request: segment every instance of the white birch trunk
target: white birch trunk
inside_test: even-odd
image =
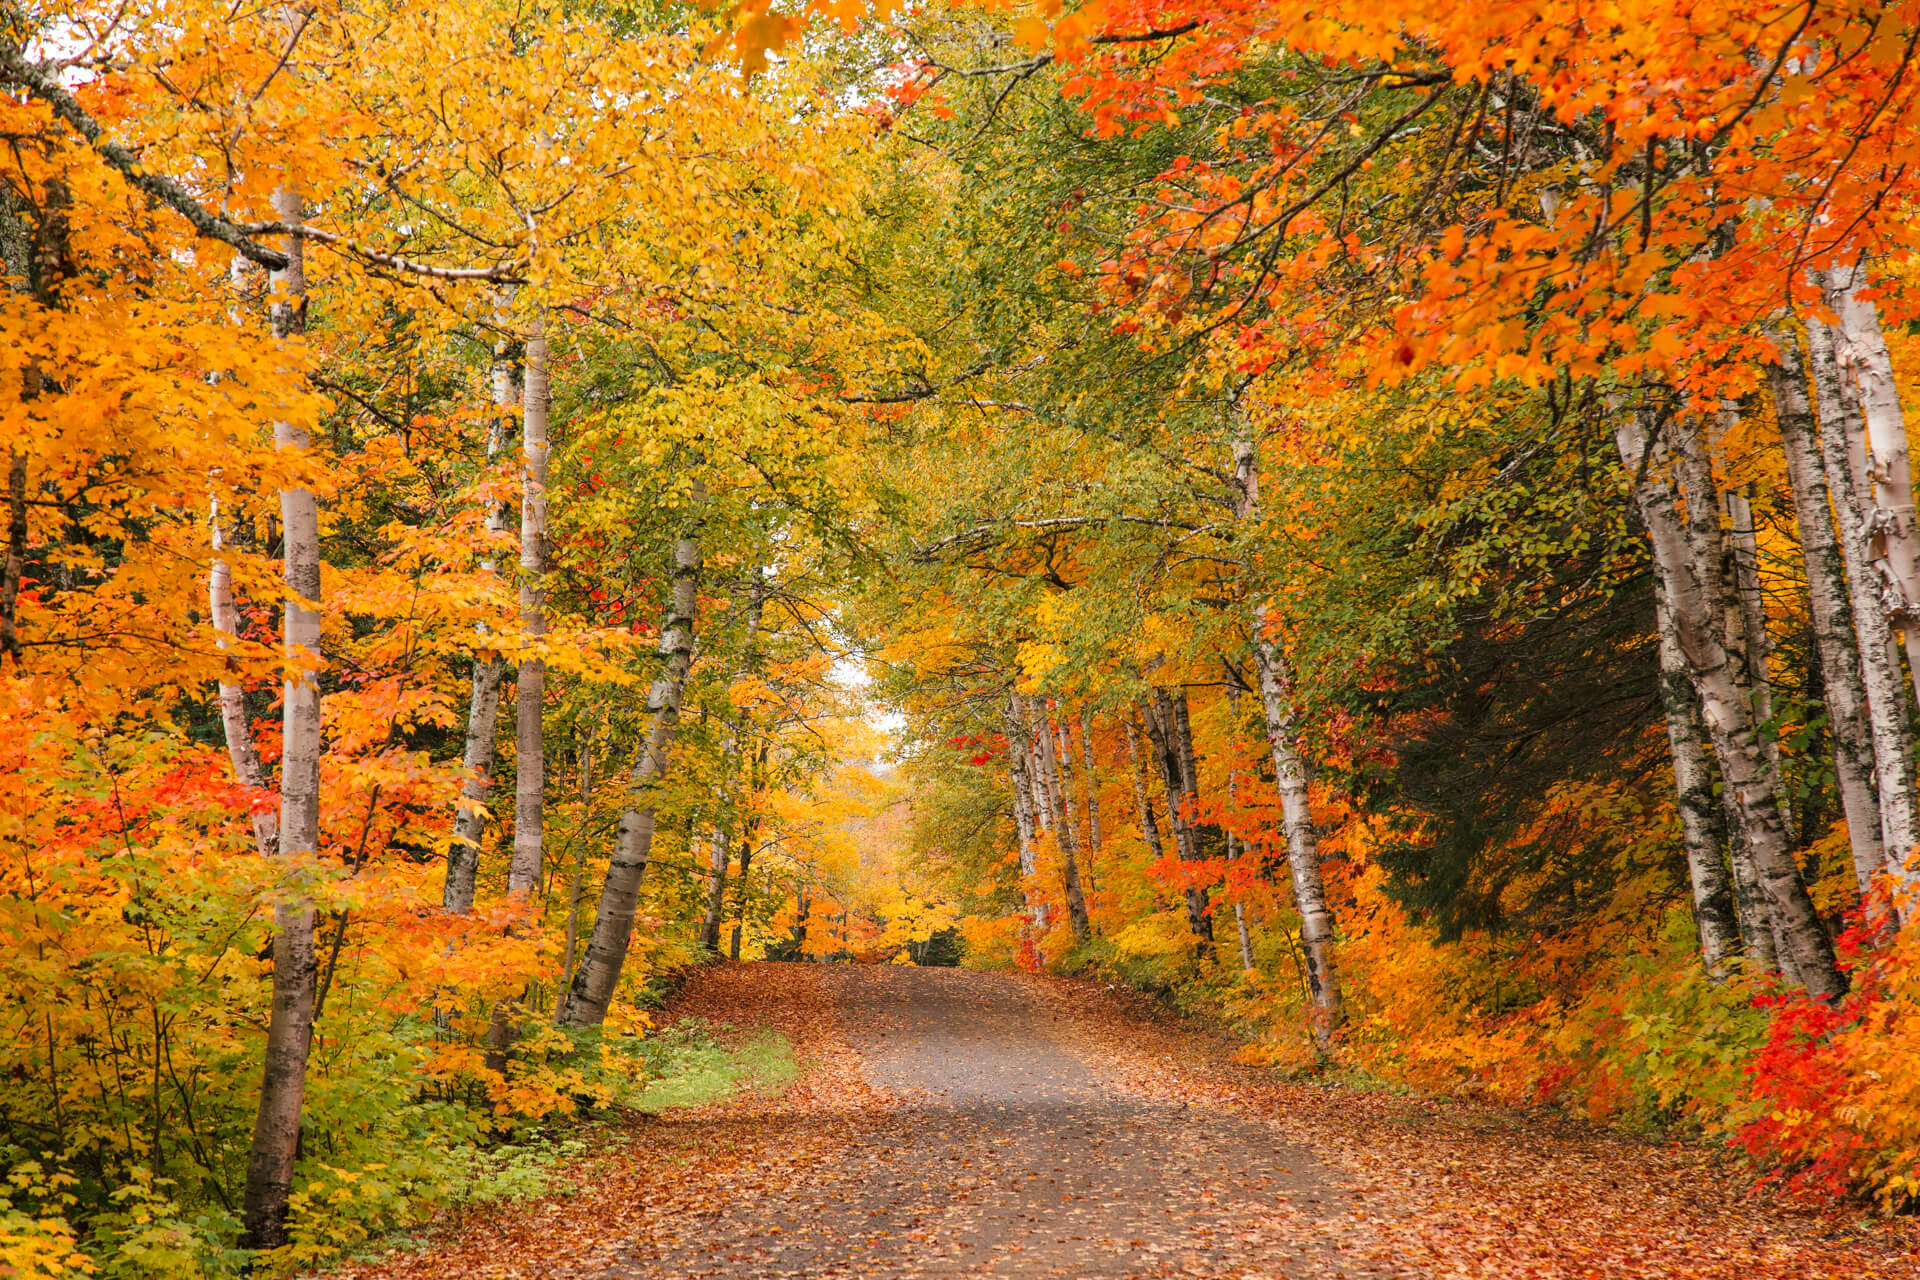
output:
[[[1839,319],[1834,333],[1837,362],[1853,384],[1871,454],[1870,478],[1876,507],[1869,525],[1884,576],[1882,598],[1891,624],[1903,634],[1911,677],[1920,683],[1920,522],[1916,518],[1910,457],[1903,413],[1889,353],[1873,303],[1858,296],[1867,282],[1864,267],[1828,271],[1823,278],[1826,300]]]
[[[1030,777],[1031,763],[1025,714],[1020,696],[1010,691],[1005,712],[1010,782],[1013,789],[1019,866],[1022,880],[1022,897],[1030,928],[1036,933],[1044,932],[1049,922],[1045,902],[1033,895],[1030,887],[1037,870],[1037,844],[1040,824],[1034,807],[1034,786]]]
[[[1297,747],[1290,672],[1278,643],[1267,634],[1266,608],[1255,606],[1251,636],[1266,729],[1280,797],[1295,904],[1301,919],[1302,944],[1306,959],[1309,990],[1315,1012],[1315,1036],[1324,1048],[1345,1019],[1338,977],[1332,961],[1335,919],[1326,901],[1315,829],[1312,822],[1306,764]]]
[[[1271,636],[1268,606],[1263,602],[1252,605],[1250,635],[1267,738],[1280,797],[1294,901],[1299,915],[1316,1042],[1325,1050],[1346,1018],[1332,951],[1337,924],[1326,898],[1317,837],[1311,813],[1306,762],[1299,749],[1292,673],[1279,642]],[[1232,442],[1236,517],[1245,524],[1260,517],[1259,475],[1253,440],[1245,438]]]
[[[1848,828],[1851,854],[1860,889],[1864,892],[1886,862],[1875,782],[1874,751],[1842,554],[1835,536],[1830,497],[1819,450],[1818,429],[1798,348],[1783,335],[1774,335],[1781,357],[1766,369],[1783,446],[1808,585],[1811,626],[1821,666],[1837,787]]]
[[[1744,493],[1728,491],[1724,496],[1727,516],[1727,557],[1739,627],[1728,634],[1737,637],[1755,717],[1775,794],[1780,798],[1782,817],[1790,841],[1797,841],[1797,824],[1789,802],[1777,735],[1773,730],[1774,711],[1770,661],[1773,646],[1767,622],[1760,576],[1757,540],[1750,501]]]
[[[1729,872],[1713,830],[1714,790],[1712,773],[1687,665],[1668,612],[1656,591],[1656,622],[1660,643],[1661,688],[1675,779],[1679,819],[1704,967],[1713,978],[1722,977],[1740,947],[1738,920]]]
[[[1738,805],[1746,848],[1772,913],[1792,953],[1793,963],[1812,995],[1831,1001],[1845,992],[1845,981],[1837,967],[1831,945],[1800,880],[1753,723],[1752,710],[1730,669],[1730,660],[1714,620],[1722,611],[1716,598],[1717,580],[1704,572],[1680,524],[1670,485],[1658,465],[1648,465],[1652,444],[1637,412],[1616,412],[1616,438],[1650,542],[1678,642],[1687,663],[1726,787]]]
[[[486,824],[486,805],[495,760],[500,700],[505,667],[497,652],[484,651],[474,658],[467,728],[463,753],[463,782],[450,842],[443,908],[450,913],[464,915],[472,910],[481,844]],[[508,342],[503,338],[496,340],[491,383],[495,413],[489,433],[487,455],[489,470],[506,442],[508,418],[515,415],[520,396]],[[507,511],[503,503],[489,502],[484,522],[490,536],[505,532]],[[483,561],[482,572],[492,576],[498,569],[491,555]]]
[[[1860,439],[1854,404],[1841,378],[1828,328],[1816,319],[1807,322],[1822,457],[1828,480],[1828,490],[1839,526],[1851,617],[1858,641],[1866,713],[1871,736],[1883,844],[1889,865],[1899,866],[1920,841],[1920,799],[1916,795],[1906,728],[1909,704],[1891,628],[1880,598],[1879,580],[1872,563],[1868,517],[1871,493],[1856,466],[1852,445]]]
[[[236,779],[247,787],[264,790],[269,780],[255,745],[245,704],[244,686],[222,679],[218,684],[218,702],[225,741]],[[210,502],[210,538],[213,554],[209,575],[209,606],[217,647],[223,652],[229,651],[240,628],[232,588],[231,569],[223,555],[224,539],[217,499]],[[275,856],[278,846],[278,813],[261,807],[250,815],[257,853],[263,858]]]
[[[677,724],[691,660],[698,585],[702,567],[701,519],[707,498],[704,483],[695,483],[690,524],[676,541],[669,605],[658,645],[664,666],[649,692],[650,733],[633,771],[633,790],[638,806],[624,811],[587,949],[557,1020],[566,1025],[597,1025],[604,1021],[624,965],[657,820],[657,808],[648,792],[667,769],[667,753]]]
[[[549,448],[548,427],[550,396],[545,311],[535,309],[525,340],[520,584],[522,640],[538,644],[546,635],[545,596]],[[513,850],[509,870],[509,893],[528,895],[539,882],[543,855],[545,765],[544,742],[545,663],[538,657],[523,657],[518,666],[516,697],[516,791]]]
[[[272,997],[261,1090],[247,1166],[242,1215],[245,1245],[259,1250],[287,1243],[287,1216],[298,1144],[314,1013],[316,964],[313,907],[297,889],[279,893],[274,908]],[[283,632],[283,713],[278,854],[287,861],[309,860],[318,856],[321,740],[320,674],[322,662],[321,566],[317,495],[308,488],[281,490],[285,589]],[[274,328],[289,366],[305,328],[307,300],[302,237],[290,234],[286,246],[288,265],[275,279]],[[292,227],[302,222],[303,204],[298,192],[281,189],[272,197],[277,218]],[[305,429],[289,421],[275,426],[276,447],[285,452],[303,452],[312,444]]]

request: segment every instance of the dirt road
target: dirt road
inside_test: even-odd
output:
[[[1280,1083],[1229,1063],[1219,1042],[1160,1020],[1092,985],[953,970],[742,964],[702,972],[672,1010],[745,1029],[770,1024],[794,1039],[808,1071],[791,1091],[631,1124],[620,1142],[581,1169],[575,1195],[461,1225],[434,1251],[355,1273],[362,1276],[767,1277],[1483,1277],[1920,1277],[1913,1231],[1780,1207],[1692,1148],[1658,1148],[1479,1108]]]

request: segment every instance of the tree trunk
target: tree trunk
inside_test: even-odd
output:
[[[1716,619],[1722,613],[1717,577],[1704,572],[1681,527],[1670,485],[1652,454],[1652,441],[1638,411],[1616,413],[1616,438],[1650,542],[1678,642],[1687,663],[1726,786],[1737,802],[1746,847],[1771,909],[1809,991],[1823,1000],[1837,999],[1846,989],[1830,943],[1808,898],[1787,840],[1777,796],[1773,793],[1747,701],[1734,678]]]
[[[522,443],[524,458],[521,522],[520,587],[523,641],[537,644],[546,637],[545,581],[548,502],[547,489],[549,453],[548,427],[550,394],[545,313],[536,307],[525,340],[524,405]],[[509,872],[509,893],[530,894],[540,878],[543,853],[545,764],[544,745],[545,662],[531,655],[519,662],[516,698],[516,790],[513,849]]]
[[[1047,771],[1054,829],[1061,856],[1063,888],[1070,925],[1076,942],[1084,944],[1091,936],[1090,922],[1079,877],[1077,861],[1077,835],[1071,815],[1068,811],[1065,787],[1061,777],[1054,730],[1042,699],[1038,707],[1039,717],[1037,735],[1041,744],[1043,767]]]
[[[1733,587],[1733,598],[1739,625],[1728,634],[1737,637],[1752,706],[1773,788],[1780,801],[1789,842],[1797,841],[1797,825],[1789,800],[1776,733],[1772,727],[1774,716],[1770,661],[1772,649],[1759,572],[1758,549],[1750,501],[1744,493],[1728,491],[1724,496],[1727,518],[1727,564]]]
[[[223,680],[218,683],[218,701],[225,741],[237,781],[250,788],[265,790],[269,781],[255,745],[242,685]],[[224,540],[217,499],[210,508],[210,538],[214,555],[209,572],[209,595],[210,615],[218,648],[224,652],[230,649],[240,627],[233,595],[230,567],[222,555]],[[262,806],[250,815],[257,853],[264,858],[274,857],[278,847],[278,813]]]
[[[700,932],[700,945],[708,951],[717,952],[723,913],[728,869],[731,858],[732,834],[723,801],[721,820],[715,823],[711,830],[710,843],[710,865],[707,901]]]
[[[1199,859],[1197,837],[1192,825],[1191,774],[1182,769],[1181,751],[1177,742],[1179,722],[1171,698],[1164,690],[1155,688],[1150,702],[1143,704],[1144,717],[1150,742],[1165,784],[1170,825],[1178,859],[1183,863]],[[1184,889],[1188,923],[1198,949],[1204,951],[1213,939],[1208,893],[1204,887],[1191,884]]]
[[[1809,399],[1799,349],[1783,334],[1774,335],[1781,356],[1767,370],[1784,451],[1808,585],[1811,625],[1822,671],[1836,779],[1858,882],[1863,894],[1886,862],[1875,783],[1874,751],[1842,553],[1835,536],[1829,492],[1820,456],[1817,423]]]
[[[1315,1036],[1324,1048],[1344,1021],[1344,1008],[1337,974],[1331,959],[1336,921],[1326,901],[1317,838],[1312,819],[1305,761],[1297,748],[1291,674],[1278,643],[1267,634],[1268,622],[1264,606],[1255,606],[1251,636],[1264,720],[1280,798],[1295,905],[1301,920],[1301,935],[1315,1017]]]
[[[242,1214],[245,1247],[268,1250],[287,1243],[287,1216],[298,1144],[314,1012],[316,964],[313,907],[298,890],[282,890],[274,906],[272,998],[260,1096],[247,1167]],[[278,853],[286,861],[308,860],[318,856],[321,740],[320,676],[322,659],[321,570],[318,500],[313,490],[293,487],[280,491],[285,579],[283,712]],[[277,274],[273,318],[276,335],[289,358],[305,328],[306,300],[302,237],[287,237],[287,268]],[[275,424],[276,447],[292,454],[310,447],[308,431],[293,422]],[[303,219],[300,194],[282,189],[272,197],[277,218],[292,226]]]
[[[1834,334],[1837,363],[1853,384],[1872,456],[1870,477],[1877,511],[1869,524],[1884,576],[1882,598],[1891,624],[1903,633],[1911,677],[1920,688],[1920,522],[1916,521],[1911,465],[1903,414],[1890,357],[1874,305],[1858,295],[1866,280],[1864,266],[1828,271],[1822,279],[1826,300],[1840,321]]]
[[[485,808],[495,759],[501,689],[506,667],[496,652],[483,652],[476,657],[472,668],[470,705],[463,757],[464,778],[448,854],[448,873],[443,895],[443,908],[451,914],[468,915],[473,905],[480,849],[486,826]],[[504,445],[519,397],[509,343],[503,338],[496,340],[491,378],[495,415],[489,432],[487,455],[489,470]],[[507,515],[504,503],[489,502],[485,519],[489,535],[505,532]],[[483,572],[492,575],[497,568],[491,554],[483,562]]]
[[[1309,993],[1314,1011],[1314,1036],[1321,1049],[1326,1049],[1345,1020],[1344,1005],[1332,955],[1336,921],[1326,899],[1317,835],[1313,824],[1305,759],[1298,749],[1292,674],[1280,643],[1269,634],[1270,619],[1264,602],[1252,605],[1250,636],[1261,700],[1262,713],[1282,807],[1282,823],[1287,842],[1290,874],[1306,962]],[[1243,522],[1254,522],[1260,515],[1259,476],[1254,444],[1250,436],[1232,442],[1236,517]]]
[[[1052,725],[1067,802],[1068,819],[1074,826],[1075,844],[1078,855],[1075,865],[1084,869],[1086,880],[1090,886],[1093,876],[1093,846],[1090,842],[1090,824],[1085,821],[1088,811],[1088,780],[1083,770],[1076,769],[1072,718],[1063,714],[1059,720]]]
[[[1144,761],[1140,757],[1137,737],[1133,723],[1130,718],[1125,725],[1127,738],[1129,771],[1131,776],[1135,798],[1137,819],[1145,846],[1151,859],[1157,863],[1164,855],[1156,819],[1151,806]]]
[[[796,958],[803,962],[806,958],[804,949],[807,935],[811,901],[803,885],[796,890],[796,918],[793,935],[793,945]]]
[[[738,818],[735,766],[739,758],[743,731],[748,725],[745,711],[736,710],[721,754],[717,817],[714,826],[708,900],[700,934],[701,946],[717,953],[723,917],[730,851]],[[764,605],[764,587],[757,577],[751,589],[744,635],[734,678],[757,671],[755,643]]]
[[[1044,902],[1033,895],[1030,886],[1037,869],[1038,823],[1034,809],[1026,719],[1020,697],[1010,691],[1005,712],[1010,784],[1013,788],[1018,858],[1022,885],[1022,896],[1031,929],[1036,933],[1044,932],[1048,922]]]
[[[1238,935],[1239,951],[1243,971],[1256,968],[1252,952],[1249,929],[1243,904],[1236,902],[1233,907],[1234,916]]]
[[[689,522],[675,543],[670,601],[662,627],[659,648],[664,664],[649,693],[650,732],[633,772],[635,800],[646,802],[623,813],[587,950],[557,1020],[568,1025],[597,1025],[603,1021],[618,984],[630,941],[640,888],[649,859],[658,810],[649,793],[666,771],[667,753],[679,716],[686,678],[691,664],[697,590],[702,566],[701,522],[707,497],[704,483],[695,482]]]
[[[576,843],[574,865],[569,890],[561,988],[563,992],[569,988],[572,980],[578,940],[578,910],[584,877],[587,842],[578,838],[588,826],[591,815],[592,765],[590,733],[580,744],[579,753],[582,817],[575,836]]]
[[[1686,661],[1664,602],[1656,603],[1657,628],[1660,639],[1661,689],[1674,771],[1679,819],[1704,967],[1715,979],[1722,976],[1741,943],[1731,880],[1712,827],[1715,802],[1712,773]]]
[[[26,499],[29,456],[25,451],[9,449],[7,547],[4,569],[0,571],[0,662],[10,655],[18,666],[23,656],[18,637],[17,610],[19,592],[24,573],[25,554],[29,530]]]
[[[1855,463],[1853,447],[1861,436],[1856,411],[1834,358],[1831,332],[1820,321],[1807,321],[1814,386],[1817,394],[1819,436],[1829,493],[1838,523],[1851,615],[1858,642],[1866,715],[1871,736],[1884,851],[1888,865],[1897,869],[1920,841],[1920,799],[1916,798],[1906,726],[1909,706],[1891,628],[1880,600],[1879,581],[1872,564],[1867,510],[1871,493]]]
[[[1100,816],[1099,791],[1090,712],[1083,705],[1079,719],[1080,743],[1080,758],[1082,762],[1082,798],[1085,809],[1088,838],[1087,848],[1087,869],[1090,889],[1094,887],[1093,883],[1098,857],[1103,844]]]
[[[755,822],[749,820],[743,832],[739,853],[740,872],[736,885],[736,912],[732,930],[729,951],[729,960],[736,962],[740,961],[744,921],[748,906],[749,877],[753,852],[752,838],[757,827]]]

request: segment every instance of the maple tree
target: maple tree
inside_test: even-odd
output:
[[[0,959],[8,984],[0,1260],[19,1270],[170,1274],[309,1265],[452,1194],[433,1171],[455,1151],[619,1096],[660,975],[711,957],[926,961],[964,942],[968,962],[1117,975],[1231,1012],[1255,1034],[1251,1056],[1305,1071],[1335,1067],[1727,1137],[1781,1182],[1903,1206],[1919,1195],[1913,697],[1920,684],[1920,542],[1909,463],[1917,12],[1902,2],[1394,4],[1357,12],[1241,0],[1098,0],[1081,6],[557,5],[0,4],[0,232],[6,552],[0,575]]]

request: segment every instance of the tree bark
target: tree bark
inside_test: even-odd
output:
[[[245,1248],[268,1249],[287,1243],[287,1214],[298,1144],[314,1012],[316,963],[313,908],[302,893],[282,889],[274,906],[272,998],[260,1095],[247,1167],[242,1212]],[[282,748],[278,856],[290,862],[318,855],[321,739],[320,674],[322,660],[321,565],[317,496],[308,488],[281,490],[285,598]],[[274,329],[290,365],[306,323],[306,294],[302,237],[288,236],[286,268],[275,279]],[[294,422],[276,423],[275,446],[286,452],[304,452],[311,444],[307,431]],[[296,226],[303,216],[300,194],[282,189],[272,197],[277,217]]]
[[[1082,762],[1082,798],[1086,813],[1087,841],[1087,869],[1090,888],[1094,878],[1098,857],[1103,844],[1100,815],[1099,791],[1090,711],[1083,705],[1079,716],[1080,758]]]
[[[548,427],[550,396],[545,313],[536,307],[525,339],[522,446],[524,455],[521,521],[520,590],[523,641],[537,644],[546,637],[545,594],[549,451]],[[545,662],[530,655],[519,662],[516,695],[516,790],[513,849],[509,871],[509,893],[528,895],[539,882],[543,855],[545,763],[544,742]]]
[[[1820,455],[1817,425],[1798,348],[1785,334],[1775,334],[1780,357],[1766,369],[1783,446],[1809,592],[1810,621],[1822,671],[1835,773],[1859,887],[1864,893],[1886,862],[1875,782],[1874,750],[1842,554],[1835,535],[1830,497]]]
[[[1731,880],[1712,826],[1715,801],[1712,772],[1686,661],[1664,601],[1656,601],[1656,619],[1660,643],[1661,687],[1675,780],[1679,819],[1704,967],[1713,978],[1722,977],[1741,944]]]
[[[1140,757],[1136,732],[1132,720],[1128,719],[1125,725],[1128,750],[1128,761],[1136,805],[1136,814],[1144,844],[1152,861],[1157,862],[1164,856],[1163,848],[1156,819],[1152,809],[1145,770],[1146,764]]]
[[[710,834],[710,862],[707,900],[701,926],[700,945],[710,952],[717,952],[723,913],[728,870],[731,859],[732,834],[729,817],[725,814],[723,802],[721,818],[712,826]]]
[[[1252,605],[1250,636],[1265,728],[1280,799],[1295,906],[1299,915],[1316,1041],[1324,1051],[1345,1021],[1344,1003],[1332,955],[1336,921],[1326,898],[1317,836],[1312,819],[1306,761],[1299,749],[1292,674],[1282,647],[1270,633],[1269,609],[1264,602]],[[1236,517],[1243,523],[1255,522],[1260,516],[1259,475],[1254,443],[1250,435],[1233,441]]]
[[[1165,690],[1155,688],[1150,702],[1143,704],[1143,714],[1150,742],[1165,784],[1170,826],[1178,859],[1183,862],[1195,862],[1199,855],[1197,837],[1191,823],[1192,773],[1182,768],[1182,753],[1178,744],[1179,722],[1172,699]],[[1203,951],[1212,944],[1213,936],[1208,894],[1203,886],[1188,885],[1184,892],[1189,927],[1198,949]]]
[[[753,852],[752,838],[755,824],[750,821],[743,830],[739,854],[740,871],[736,884],[736,912],[730,939],[729,957],[732,962],[740,961],[744,921],[748,906],[749,877]]]
[[[1331,957],[1336,921],[1326,900],[1316,833],[1312,821],[1306,763],[1297,746],[1291,674],[1279,644],[1267,634],[1268,621],[1265,606],[1255,606],[1251,636],[1265,725],[1280,798],[1294,900],[1300,918],[1310,995],[1315,1010],[1315,1037],[1325,1048],[1346,1018],[1338,977]]]
[[[472,910],[481,844],[486,824],[485,808],[495,761],[500,699],[505,667],[497,652],[483,651],[473,663],[469,712],[463,755],[464,778],[448,854],[448,870],[442,905],[448,913],[464,915]],[[489,433],[486,457],[490,468],[505,443],[509,423],[520,397],[508,343],[504,338],[496,340],[491,380],[495,413]],[[506,530],[506,509],[503,503],[489,502],[484,523],[491,536]],[[490,554],[483,562],[482,571],[491,576],[498,568]]]
[[[1869,524],[1883,573],[1882,598],[1890,624],[1903,634],[1911,677],[1920,689],[1920,522],[1916,518],[1908,439],[1890,356],[1873,304],[1858,295],[1866,280],[1864,266],[1829,270],[1821,279],[1826,301],[1838,317],[1834,346],[1838,364],[1853,384],[1872,458],[1870,475],[1876,510]]]
[[[1827,1001],[1838,998],[1846,988],[1831,946],[1800,880],[1753,723],[1751,708],[1734,678],[1716,618],[1722,615],[1717,576],[1704,572],[1682,529],[1670,484],[1653,456],[1651,436],[1638,411],[1616,412],[1616,441],[1622,461],[1633,482],[1633,496],[1649,535],[1655,567],[1713,744],[1725,785],[1737,801],[1746,848],[1797,969],[1812,994]]]
[[[1026,717],[1019,694],[1009,692],[1005,713],[1010,783],[1013,788],[1018,858],[1022,885],[1022,896],[1030,927],[1036,934],[1044,931],[1048,923],[1045,903],[1033,895],[1030,886],[1037,869],[1038,820],[1034,809]]]
[[[576,843],[574,865],[569,890],[561,989],[565,992],[571,985],[578,942],[578,910],[584,878],[587,842],[578,837],[587,828],[591,815],[592,773],[591,735],[581,741],[579,749],[580,789],[582,816],[575,838]]]
[[[603,1021],[617,987],[631,938],[639,891],[649,861],[658,810],[649,793],[666,771],[667,753],[677,723],[691,660],[698,586],[702,567],[701,525],[706,501],[705,484],[696,481],[688,523],[675,543],[670,601],[662,627],[659,649],[664,665],[649,692],[650,733],[633,771],[635,800],[647,802],[624,811],[587,950],[557,1020],[566,1025],[598,1025]]]
[[[1797,841],[1797,826],[1786,787],[1777,735],[1773,730],[1774,710],[1770,663],[1772,643],[1767,621],[1760,577],[1757,539],[1750,502],[1745,493],[1730,491],[1724,495],[1727,518],[1727,562],[1739,626],[1728,634],[1738,637],[1749,694],[1772,784],[1780,803],[1789,841]]]
[[[4,569],[0,571],[0,660],[10,656],[18,666],[23,660],[23,651],[18,638],[17,617],[18,597],[23,576],[28,532],[26,501],[29,456],[24,450],[9,449],[7,547]]]
[[[1090,923],[1078,871],[1077,848],[1078,841],[1072,817],[1068,811],[1065,786],[1061,778],[1054,728],[1042,698],[1036,709],[1039,717],[1036,733],[1041,745],[1043,766],[1048,776],[1054,830],[1060,851],[1063,889],[1071,929],[1076,942],[1084,944],[1091,936]]]
[[[218,702],[225,742],[236,779],[247,787],[264,791],[270,782],[257,751],[245,703],[244,686],[223,679],[218,682]],[[224,537],[216,498],[210,506],[210,538],[213,554],[209,575],[209,604],[216,645],[223,652],[230,650],[239,628],[230,568],[223,555]],[[252,813],[251,820],[257,854],[264,858],[274,857],[278,846],[278,813],[262,806]]]
[[[1861,434],[1856,409],[1835,361],[1831,331],[1817,319],[1806,323],[1817,404],[1819,439],[1831,499],[1838,525],[1852,620],[1857,637],[1867,720],[1870,730],[1884,850],[1889,867],[1899,868],[1920,840],[1920,798],[1916,797],[1906,726],[1909,706],[1890,624],[1880,598],[1879,579],[1873,567],[1867,511],[1872,498],[1854,451]]]

